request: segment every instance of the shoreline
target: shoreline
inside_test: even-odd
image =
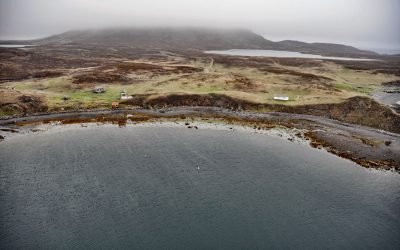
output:
[[[395,133],[358,125],[350,124],[326,118],[308,115],[274,112],[262,113],[246,111],[235,111],[212,107],[178,107],[174,108],[152,110],[139,108],[127,110],[104,110],[42,114],[0,120],[0,139],[6,140],[12,133],[29,132],[35,132],[35,126],[42,124],[79,124],[92,123],[105,124],[109,123],[121,126],[125,126],[130,123],[178,122],[183,122],[188,129],[196,129],[192,122],[199,121],[210,123],[222,123],[226,125],[237,125],[251,128],[256,131],[268,131],[275,128],[282,128],[291,129],[292,137],[286,139],[290,141],[296,138],[309,141],[309,145],[314,148],[323,149],[338,156],[352,161],[363,167],[388,170],[393,169],[400,174],[400,135]]]

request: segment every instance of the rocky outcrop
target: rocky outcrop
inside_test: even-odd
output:
[[[271,111],[291,113],[315,115],[329,118],[348,123],[362,125],[393,132],[400,133],[400,116],[387,107],[367,97],[353,97],[348,99],[341,103],[311,105],[293,106],[289,106],[278,104],[259,104],[234,98],[224,95],[219,94],[193,95],[173,94],[171,95],[161,96],[139,95],[125,102],[129,104],[145,107],[187,106],[207,106],[220,107],[234,109],[242,109],[249,110],[262,109]]]

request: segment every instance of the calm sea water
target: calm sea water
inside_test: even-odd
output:
[[[207,51],[204,53],[219,54],[227,55],[244,56],[254,56],[267,57],[290,58],[306,58],[319,59],[342,60],[365,61],[372,61],[375,59],[346,58],[348,57],[332,57],[310,54],[305,54],[297,52],[286,51],[272,50],[263,50],[243,49],[232,49],[228,50],[217,50]]]
[[[400,174],[367,170],[350,162],[324,152],[278,138],[248,132],[202,129],[196,130],[168,127],[140,127],[130,126],[123,128],[103,125],[98,127],[56,129],[15,137],[0,143],[0,248],[45,249],[133,249],[343,249],[397,249],[400,245]]]
[[[0,48],[17,48],[30,47],[35,45],[28,45],[12,44],[0,44]]]

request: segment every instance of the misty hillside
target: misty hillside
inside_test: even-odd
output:
[[[86,30],[76,31],[71,31],[39,40],[31,41],[34,44],[42,45],[59,44],[78,44],[104,46],[126,46],[140,48],[154,48],[174,50],[188,49],[207,50],[230,49],[261,49],[284,50],[325,55],[348,56],[373,56],[377,53],[362,50],[349,46],[337,44],[321,43],[307,43],[295,41],[290,41],[272,42],[257,34],[249,30],[243,29],[218,29],[196,28],[122,28],[120,29]]]
[[[71,31],[37,41],[40,44],[51,44],[58,43],[67,44],[71,43],[80,44],[92,44],[112,46],[127,46],[143,48],[180,49],[197,49],[201,50],[216,49],[241,48],[260,49],[274,42],[266,41],[263,37],[248,30],[240,29],[210,29],[192,28],[188,29],[170,28],[134,28],[130,29],[113,29],[93,30]]]

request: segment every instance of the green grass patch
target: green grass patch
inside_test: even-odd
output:
[[[111,107],[111,102],[119,100],[119,96],[120,90],[116,88],[106,88],[106,92],[99,94],[93,93],[92,90],[87,89],[77,90],[64,91],[61,93],[54,94],[47,97],[47,104],[51,110],[52,109],[61,107],[66,108],[76,108],[74,109],[83,108],[108,107]],[[68,96],[69,100],[63,100],[63,96]]]
[[[337,83],[333,86],[337,89],[341,90],[352,91],[354,90],[353,86],[347,83]]]
[[[20,111],[14,110],[0,110],[0,117],[5,116],[10,116],[15,115],[20,113]]]
[[[366,94],[368,94],[374,91],[376,87],[377,86],[365,85],[353,85],[346,83],[337,83],[333,86],[337,89],[341,90],[350,91]]]

